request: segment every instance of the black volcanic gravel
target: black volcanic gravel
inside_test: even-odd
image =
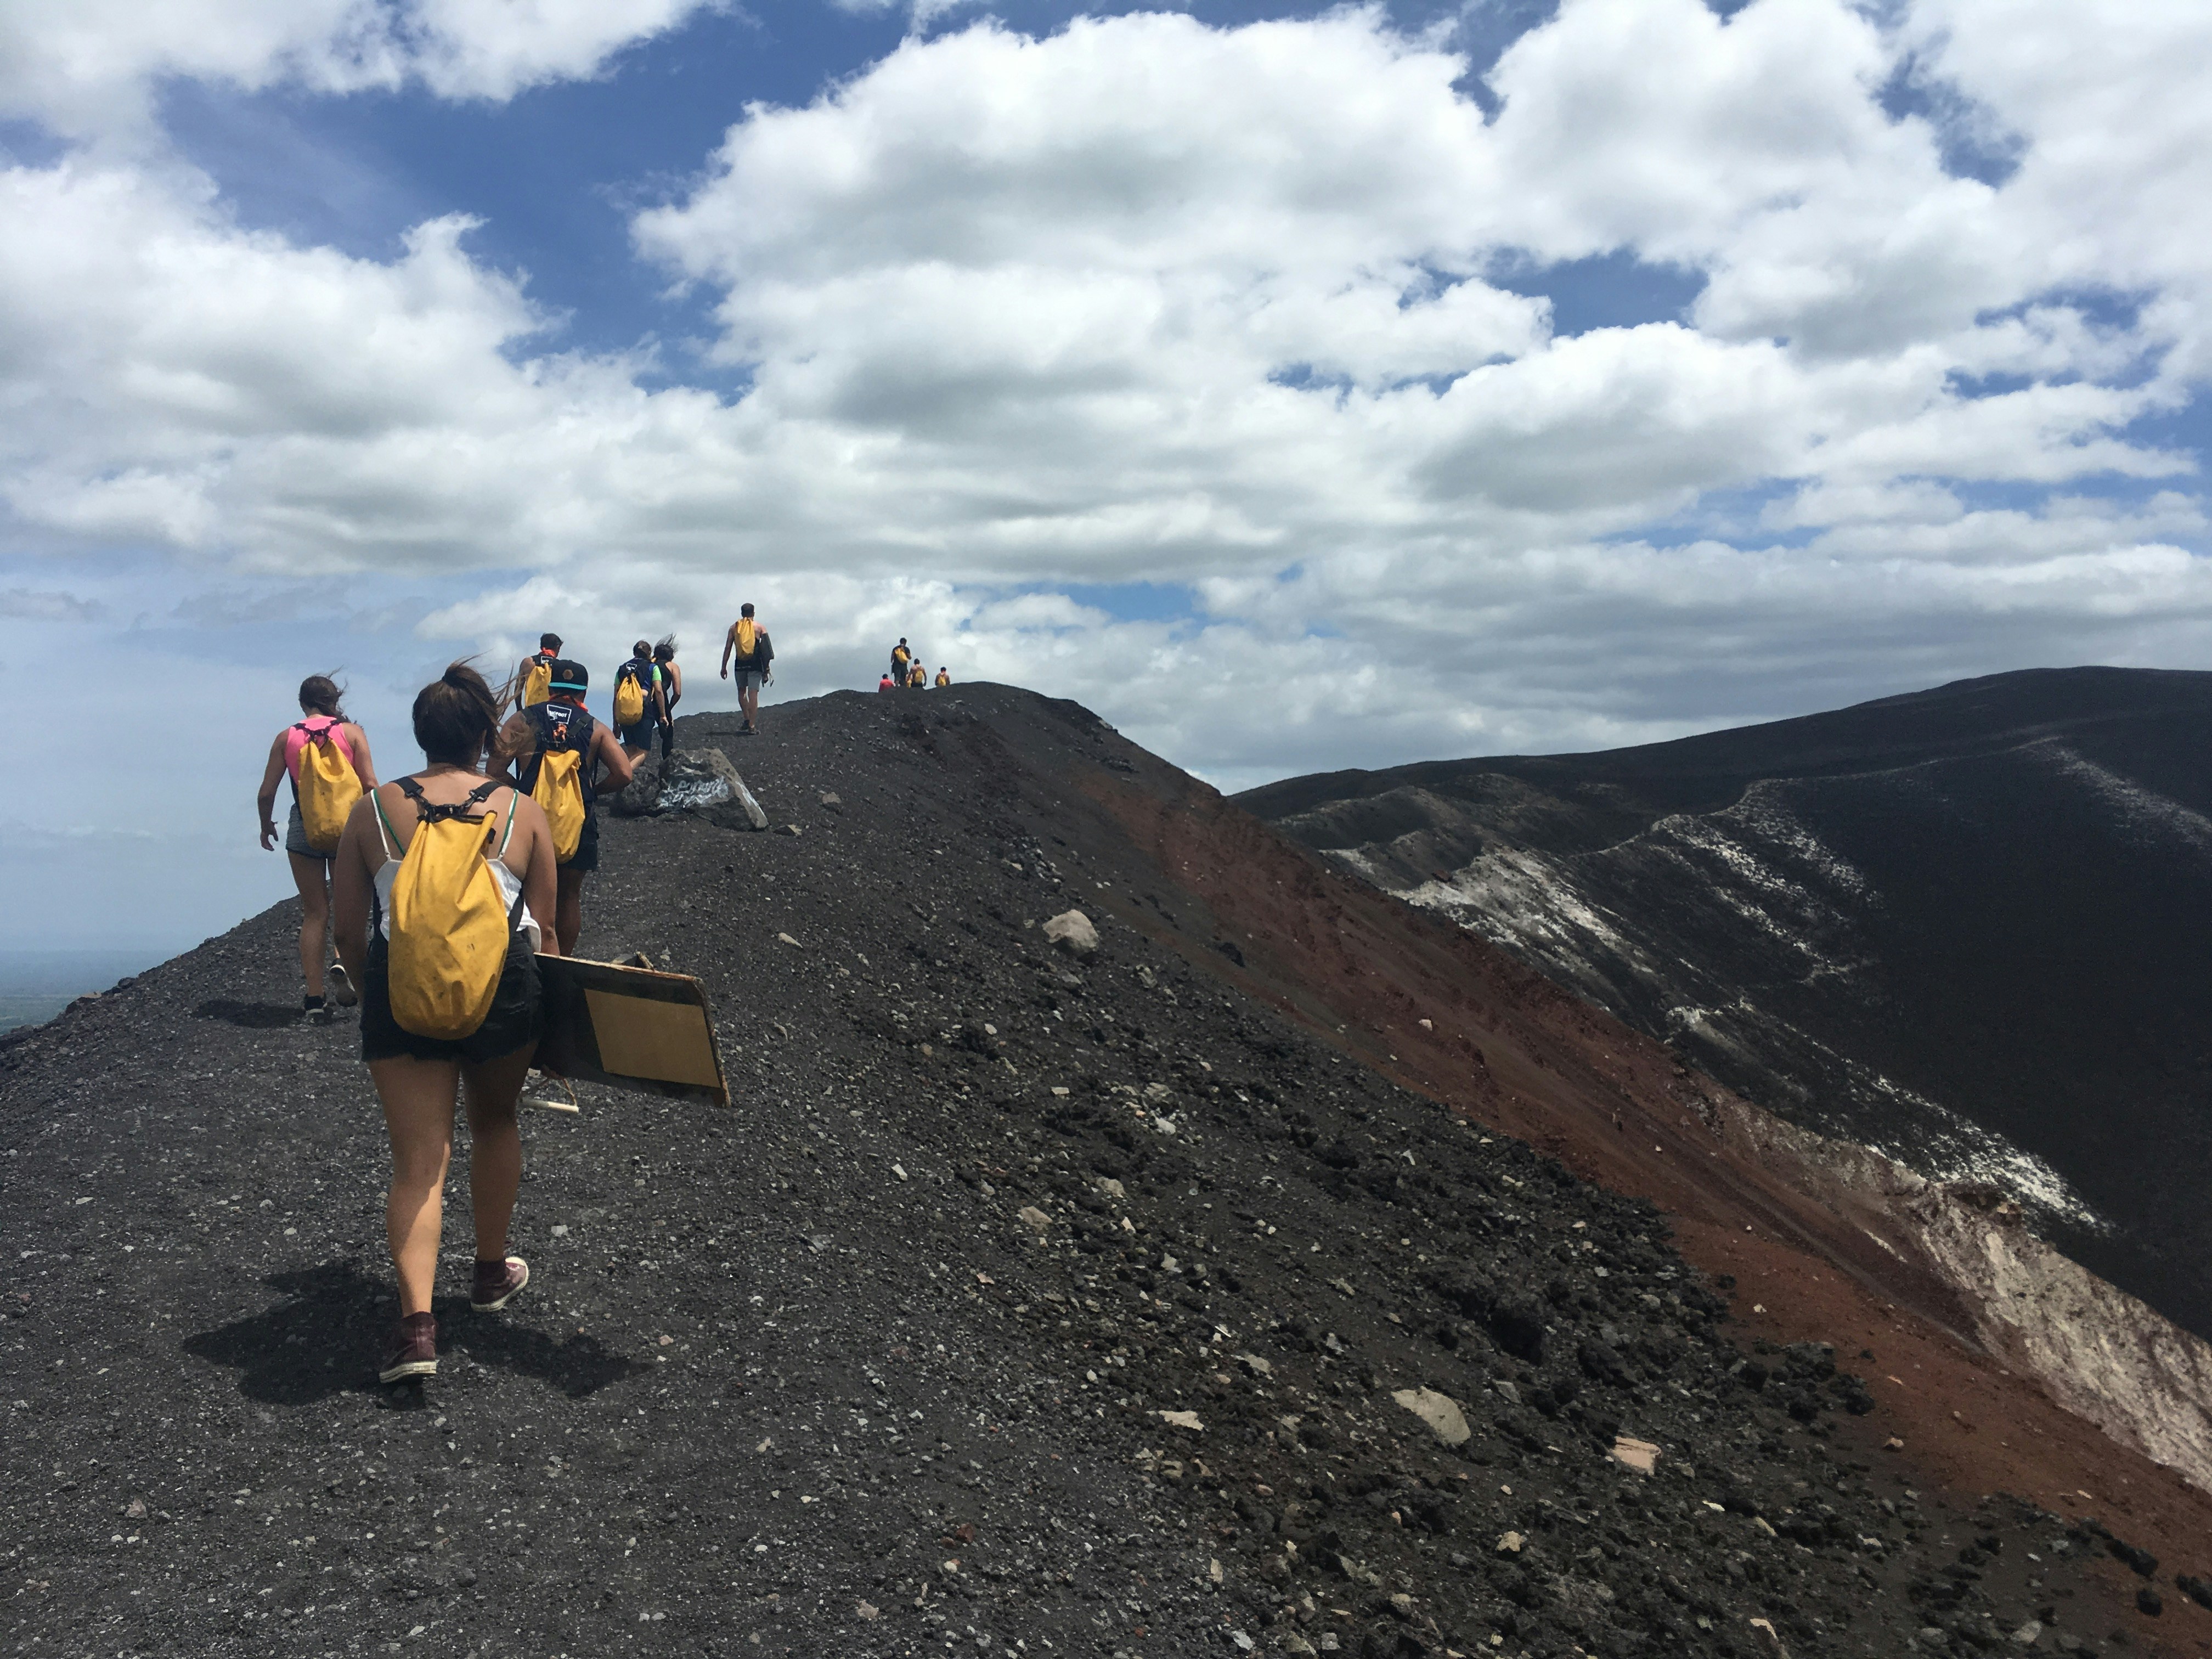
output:
[[[1038,925],[1110,884],[1188,905],[1079,791],[1086,768],[1143,780],[1164,769],[1070,706],[991,688],[771,707],[757,740],[711,715],[682,722],[683,741],[726,748],[778,827],[738,834],[689,816],[608,821],[584,951],[646,951],[704,979],[719,1013],[737,1102],[727,1112],[586,1088],[581,1119],[531,1113],[514,1245],[532,1261],[532,1285],[503,1316],[467,1311],[465,1152],[451,1188],[440,1376],[426,1388],[380,1390],[370,1370],[392,1314],[380,1230],[385,1142],[353,1025],[296,1019],[289,904],[0,1047],[0,1190],[13,1265],[0,1336],[5,1650],[18,1654],[1139,1654],[1878,1655],[1982,1650],[2038,1620],[2041,1651],[2102,1646],[2075,1589],[2108,1542],[2004,1501],[1951,1515],[1903,1490],[1849,1424],[1863,1388],[1823,1349],[1743,1353],[1729,1344],[1723,1302],[1674,1255],[1655,1215],[1383,1081],[1093,903],[1103,943],[1087,961],[1048,946]],[[1448,1448],[1392,1396],[1425,1386],[1458,1403],[1472,1436]],[[1613,1460],[1617,1432],[1661,1449],[1650,1478]]]

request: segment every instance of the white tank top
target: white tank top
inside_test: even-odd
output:
[[[376,800],[374,811],[387,861],[378,868],[373,878],[377,901],[377,932],[388,941],[392,888],[403,854],[395,850],[380,799]],[[502,860],[514,825],[513,800],[496,854],[487,854],[486,860],[500,888],[502,902],[512,910],[522,890],[522,882]],[[517,925],[527,934],[533,953],[540,948],[543,935],[540,925],[526,903],[520,907]]]

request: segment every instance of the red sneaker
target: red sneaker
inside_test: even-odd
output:
[[[527,1282],[531,1274],[526,1260],[511,1255],[499,1261],[476,1261],[471,1304],[475,1312],[499,1311]]]
[[[437,1370],[435,1317],[427,1311],[404,1316],[398,1322],[392,1344],[386,1355],[378,1377],[381,1383],[388,1384],[411,1377],[434,1376]]]

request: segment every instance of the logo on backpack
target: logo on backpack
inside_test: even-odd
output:
[[[398,787],[416,805],[419,820],[404,851],[392,884],[389,923],[388,989],[392,1018],[402,1029],[420,1036],[455,1041],[477,1032],[490,1012],[521,909],[521,895],[507,906],[489,864],[501,826],[498,815],[477,811],[500,784],[488,781],[458,805],[429,804],[415,779],[400,780]]]
[[[296,792],[306,840],[317,852],[327,855],[336,853],[348,817],[362,793],[360,780],[349,759],[340,750],[334,736],[338,724],[334,720],[319,726],[308,721],[298,722],[295,728],[307,735],[297,756]]]

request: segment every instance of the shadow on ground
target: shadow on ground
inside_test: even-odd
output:
[[[249,1030],[271,1030],[301,1022],[304,1011],[296,1006],[262,1003],[249,1003],[233,999],[221,998],[203,1001],[193,1009],[194,1014]]]
[[[287,1298],[261,1312],[188,1338],[182,1346],[192,1356],[238,1370],[240,1391],[250,1400],[276,1405],[301,1405],[341,1394],[374,1391],[376,1346],[388,1331],[387,1283],[369,1277],[353,1262],[332,1262],[274,1275],[264,1281]],[[573,1398],[584,1398],[648,1368],[583,1334],[556,1340],[500,1315],[476,1315],[460,1296],[437,1304],[441,1357],[465,1358],[481,1367],[533,1378]]]

